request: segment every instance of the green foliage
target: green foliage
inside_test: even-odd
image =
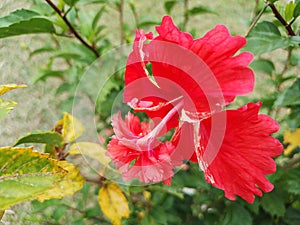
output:
[[[61,146],[63,140],[61,135],[55,132],[33,132],[35,133],[30,133],[18,139],[14,144],[14,146],[15,146],[26,143],[41,143],[56,146]]]
[[[292,85],[279,95],[275,103],[275,106],[287,106],[300,105],[300,79],[297,79]]]
[[[249,51],[253,53],[253,54],[257,56],[265,53],[273,51],[280,48],[286,48],[294,44],[293,43],[291,39],[292,38],[282,36],[279,30],[274,23],[266,21],[264,21],[260,23],[256,25],[256,26],[249,35],[247,39],[247,44],[244,49],[245,51]]]
[[[55,29],[52,23],[48,18],[44,17],[33,11],[24,9],[23,9],[12,12],[10,15],[0,18],[0,38],[4,38],[6,37],[26,34],[39,33],[55,33]]]

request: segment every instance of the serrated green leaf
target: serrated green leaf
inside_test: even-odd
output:
[[[55,33],[55,29],[51,21],[47,18],[40,15],[36,12],[29,10],[25,9],[21,9],[16,11],[12,12],[7,16],[0,18],[0,38],[25,34],[40,33]]]
[[[299,180],[300,174],[300,167],[296,167],[296,168],[291,169],[282,177],[281,182],[283,182],[284,187],[289,193],[297,195],[300,195],[300,184]]]
[[[242,49],[245,51],[249,51],[253,53],[254,55],[258,56],[264,53],[270,52],[280,48],[285,48],[291,46],[295,44],[290,37],[282,37],[279,30],[278,29],[273,23],[267,21],[263,21],[263,22],[257,24],[255,28],[252,31],[247,38],[247,45]]]
[[[285,210],[285,207],[284,198],[280,192],[278,190],[274,189],[272,192],[264,194],[264,195],[261,199],[261,205],[264,210],[271,215],[280,217],[284,216],[286,208]]]
[[[179,2],[175,0],[173,1],[166,1],[164,4],[164,8],[168,15],[169,14],[170,14],[173,8],[176,4],[177,3]]]
[[[57,181],[55,186],[54,186],[50,189],[48,189],[38,196],[35,198],[39,201],[43,201],[47,200],[51,198],[59,198],[59,199],[65,196],[73,195],[74,193],[82,188],[85,181],[84,177],[81,176],[80,172],[74,165],[69,163],[65,161],[59,161],[57,164],[67,172],[59,181]]]
[[[0,149],[0,209],[5,209],[14,204],[27,200],[37,198],[46,191],[54,187],[58,181],[60,181],[67,173],[67,171],[58,165],[58,161],[49,158],[49,155],[33,151],[33,148],[20,148],[4,147]],[[51,199],[51,195],[47,197]]]
[[[26,143],[39,143],[51,145],[56,146],[61,146],[62,144],[63,139],[61,135],[59,133],[53,132],[42,132],[38,131],[40,132],[29,133],[22,137],[17,140],[14,145],[15,146]]]
[[[280,94],[274,104],[276,106],[287,106],[300,105],[300,78],[299,78],[293,83],[294,84]]]
[[[242,223],[244,225],[252,225],[252,218],[249,212],[243,206],[236,203],[234,203],[225,209],[225,215],[220,222],[221,225],[240,225],[242,221]]]

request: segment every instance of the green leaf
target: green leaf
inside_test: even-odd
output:
[[[34,84],[38,82],[39,81],[44,81],[48,78],[51,77],[63,77],[65,72],[66,71],[62,71],[58,70],[57,71],[51,70],[43,70],[38,76],[34,78],[33,82]]]
[[[283,185],[288,192],[292,194],[299,195],[300,195],[300,184],[299,180],[300,174],[300,167],[296,167],[296,168],[291,169],[281,178],[281,182],[283,182]]]
[[[287,122],[287,123],[291,129],[295,129],[299,127],[300,125],[300,107],[298,106],[293,106],[295,107],[291,107],[291,111],[286,122]]]
[[[275,69],[275,67],[272,61],[264,59],[256,59],[258,60],[254,60],[251,64],[250,67],[256,71],[264,72],[265,73],[271,76],[273,72]]]
[[[176,4],[177,3],[179,2],[175,0],[176,1],[166,1],[164,4],[164,8],[168,15],[169,14],[170,14],[173,8]]]
[[[106,9],[105,6],[101,7],[100,9],[95,16],[93,20],[92,25],[93,30],[96,30],[97,26],[97,25],[99,21]]]
[[[193,8],[187,10],[186,13],[186,14],[194,16],[192,15],[195,15],[207,13],[215,14],[217,15],[218,13],[210,8],[209,8],[205,6],[200,5],[198,6],[197,6]]]
[[[49,158],[49,155],[33,151],[33,148],[20,148],[4,147],[0,149],[0,209],[5,209],[14,204],[27,200],[37,198],[46,191],[54,187],[56,183],[66,175],[67,171],[58,165],[58,161]],[[47,197],[51,199],[51,195]]]
[[[243,225],[252,225],[252,219],[250,214],[243,206],[238,204],[239,203],[233,203],[233,204],[226,208],[225,211],[225,216],[220,222],[221,225],[240,225],[241,223],[241,221]]]
[[[243,50],[252,52],[254,55],[258,56],[264,53],[273,51],[280,48],[285,48],[291,46],[295,44],[290,37],[282,37],[279,30],[278,29],[273,23],[267,21],[263,21],[263,22],[257,24],[256,26],[252,31],[247,38],[247,44],[244,48]]]
[[[73,6],[80,0],[64,0],[65,3],[72,7]]]
[[[294,84],[280,94],[274,104],[274,105],[278,107],[281,106],[287,106],[300,105],[300,78],[299,78],[293,83]]]
[[[15,146],[26,143],[39,143],[51,145],[56,146],[61,146],[63,140],[61,134],[54,132],[40,132],[40,131],[38,132],[30,133],[20,138],[15,142],[14,146]]]
[[[147,16],[142,16],[139,18],[138,25],[139,27],[143,27],[147,26],[156,25],[160,23],[155,19],[151,17]]]
[[[291,1],[286,5],[285,12],[285,19],[286,21],[290,21],[293,17],[294,15],[294,11],[296,4]]]
[[[272,192],[264,194],[264,195],[261,200],[261,205],[262,207],[265,211],[273,216],[277,216],[280,217],[284,216],[286,208],[285,210],[285,207],[284,196],[276,189],[275,188]]]
[[[17,103],[12,101],[7,101],[0,99],[0,119],[8,114],[13,108]]]
[[[55,33],[55,29],[51,21],[47,18],[40,15],[36,12],[30,10],[24,9],[20,9],[22,10],[18,10],[11,13],[7,16],[0,18],[0,38],[4,38],[6,37],[25,34],[40,33]]]
[[[294,19],[295,18],[299,17],[300,13],[300,2],[298,2],[295,7],[293,14]]]
[[[299,225],[300,223],[300,209],[296,209],[291,207],[290,206],[287,210],[286,214],[284,218],[284,221],[289,225]]]

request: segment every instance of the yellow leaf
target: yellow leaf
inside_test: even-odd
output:
[[[122,218],[129,218],[130,211],[129,209],[128,202],[119,186],[118,185],[114,183],[109,183],[111,184],[106,185],[101,188],[99,192],[98,199],[101,209],[105,216],[109,218],[111,221],[113,225],[121,225]]]
[[[289,155],[293,150],[294,149],[298,146],[300,147],[300,127],[293,132],[286,131],[284,134],[284,142],[285,144],[289,143],[289,146],[285,149],[284,153],[285,155]]]
[[[8,84],[6,85],[0,85],[0,96],[4,94],[9,91],[14,90],[12,89],[23,88],[28,87],[25,85],[20,85],[12,84]]]
[[[111,160],[106,154],[106,150],[100,145],[95,143],[89,142],[79,142],[72,144],[69,150],[68,149],[68,153],[72,155],[75,154],[79,154],[87,156],[99,162],[98,174],[105,177],[109,177],[111,179],[115,179],[120,176],[120,171],[113,168],[108,164],[112,161]]]
[[[81,136],[84,130],[84,129],[83,125],[79,122],[79,120],[67,113],[64,113],[64,115],[63,119],[59,120],[56,125],[55,130],[56,131],[62,134],[64,141],[64,143],[70,143],[74,141],[79,137]]]
[[[107,166],[111,161],[111,159],[107,156],[105,155],[106,151],[103,147],[98,144],[90,142],[78,142],[73,144],[72,144],[68,152],[70,154],[82,154],[92,158],[100,162],[102,165]]]
[[[82,176],[77,168],[72,164],[65,161],[59,161],[58,164],[59,166],[68,172],[53,188],[49,189],[43,193],[43,195],[38,196],[37,199],[38,200],[42,202],[51,198],[61,198],[65,196],[73,195],[76,191],[80,190],[85,182],[85,180]]]

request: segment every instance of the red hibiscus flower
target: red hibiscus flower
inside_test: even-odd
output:
[[[174,25],[170,17],[166,16],[157,28],[158,36],[154,38],[151,33],[146,34],[142,31],[137,31],[132,53],[129,56],[126,64],[124,100],[137,112],[144,112],[152,119],[153,123],[140,122],[138,118],[129,113],[123,122],[120,115],[114,117],[112,122],[115,134],[108,146],[108,154],[112,159],[118,169],[120,169],[125,180],[136,178],[145,183],[162,181],[170,185],[174,167],[180,165],[183,160],[190,160],[198,163],[204,173],[206,180],[214,186],[223,190],[227,198],[233,200],[238,195],[250,203],[254,201],[255,195],[261,196],[263,192],[270,192],[274,186],[264,176],[275,172],[276,166],[272,157],[279,155],[283,149],[281,143],[269,135],[278,130],[278,124],[268,116],[257,114],[262,103],[251,103],[237,110],[222,111],[223,107],[233,101],[236,96],[251,92],[254,84],[254,76],[252,70],[247,67],[252,59],[251,53],[243,53],[236,55],[237,51],[244,46],[246,42],[245,38],[238,36],[230,36],[226,27],[219,25],[199,39],[194,39],[190,34],[182,32]],[[172,129],[176,128],[170,141],[161,142],[158,138]]]
[[[115,134],[108,145],[107,154],[112,158],[113,162],[122,173],[123,180],[127,180],[137,178],[143,183],[158,182],[162,181],[166,184],[170,184],[171,178],[174,174],[170,156],[173,152],[175,148],[171,142],[165,142],[163,143],[157,140],[158,129],[157,128],[153,130],[151,127],[152,124],[147,122],[140,122],[139,118],[128,112],[124,122],[122,119],[120,113],[113,118],[112,122]]]

